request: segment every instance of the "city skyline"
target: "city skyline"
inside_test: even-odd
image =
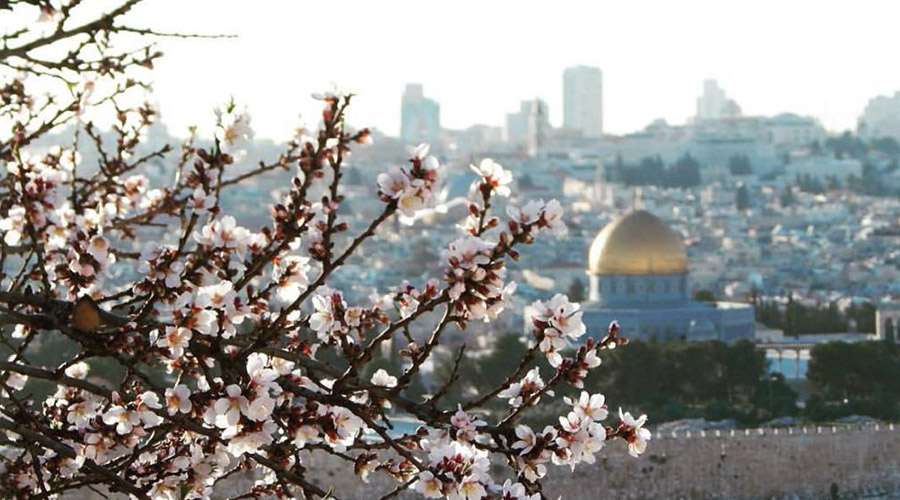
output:
[[[524,3],[513,20],[502,5],[430,5],[427,11],[399,3],[387,9],[352,2],[346,5],[347,35],[330,34],[328,23],[300,23],[300,19],[325,19],[330,14],[326,7],[282,5],[277,9],[242,10],[236,3],[197,2],[182,6],[182,15],[172,17],[160,6],[143,6],[134,11],[159,29],[213,33],[235,33],[240,39],[191,42],[164,40],[161,45],[167,56],[158,66],[156,92],[165,119],[177,131],[210,115],[212,107],[233,95],[250,109],[260,137],[285,138],[293,131],[298,111],[309,117],[316,111],[305,98],[333,81],[361,93],[352,122],[358,126],[370,125],[392,135],[400,135],[399,100],[406,82],[423,83],[430,97],[441,103],[443,126],[454,129],[478,123],[501,127],[505,115],[516,110],[520,101],[537,97],[547,101],[553,126],[562,124],[562,72],[566,67],[584,64],[604,70],[604,129],[616,135],[640,129],[659,117],[678,124],[693,116],[703,80],[714,77],[748,115],[772,115],[786,111],[818,117],[829,130],[853,129],[869,98],[900,90],[900,68],[885,64],[876,54],[897,39],[889,24],[897,8],[885,3],[864,4],[850,11],[833,2],[781,5],[771,1],[751,6],[726,6],[703,2],[586,6],[569,2],[548,13],[535,4]],[[331,41],[326,55],[305,51],[312,41],[326,37]],[[517,44],[488,43],[496,26],[503,26],[503,37]],[[316,64],[300,63],[303,57],[315,57]]]
[[[0,498],[252,498],[357,499],[410,497],[520,500],[618,498],[900,498],[900,68],[881,55],[895,45],[890,6],[825,0],[761,1],[505,2],[279,2],[112,0],[0,0],[0,290]]]

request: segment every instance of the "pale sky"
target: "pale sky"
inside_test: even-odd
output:
[[[900,43],[900,1],[817,1],[759,0],[739,2],[719,0],[555,1],[310,1],[158,0],[136,8],[130,18],[159,29],[237,34],[235,40],[162,41],[166,54],[155,71],[156,95],[164,120],[178,134],[189,124],[211,119],[211,109],[232,95],[250,109],[258,135],[278,139],[289,137],[301,112],[312,123],[319,105],[308,96],[334,82],[359,94],[350,118],[354,126],[373,126],[391,134],[398,133],[400,98],[405,82],[423,83],[426,95],[440,101],[442,126],[459,129],[476,123],[503,125],[506,113],[516,110],[520,100],[537,96],[548,101],[553,125],[562,123],[562,70],[576,64],[600,66],[604,73],[604,121],[607,132],[624,133],[640,129],[658,117],[681,124],[692,115],[704,78],[715,78],[749,116],[789,111],[817,116],[830,130],[851,128],[870,97],[900,91],[900,67],[895,56]]]

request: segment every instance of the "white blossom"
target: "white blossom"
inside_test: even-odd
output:
[[[119,405],[114,405],[104,413],[102,418],[104,423],[108,425],[115,425],[117,433],[121,435],[130,434],[133,430],[133,428],[141,423],[141,419],[138,413]]]
[[[177,358],[183,356],[185,350],[189,345],[190,339],[193,337],[190,328],[169,326],[165,328],[165,334],[157,340],[157,346],[167,348],[171,351],[173,357]]]
[[[508,399],[508,403],[514,407],[522,406],[525,401],[541,391],[544,387],[544,382],[541,377],[539,368],[535,367],[528,372],[522,380],[512,383],[509,387],[498,393],[498,397]],[[534,405],[540,401],[540,397],[535,397],[529,404]],[[552,396],[554,391],[546,391],[546,394]]]
[[[165,391],[165,395],[167,411],[169,415],[173,415],[179,412],[182,413],[190,413],[192,406],[190,399],[190,390],[185,384],[179,384],[172,388],[167,388]]]
[[[397,199],[406,189],[409,185],[409,180],[405,173],[398,167],[393,167],[387,172],[379,174],[377,178],[377,182],[380,192],[385,196],[392,199]]]
[[[17,372],[8,372],[5,382],[8,386],[14,390],[19,391],[23,389],[28,380],[28,376],[21,374]]]
[[[20,242],[24,233],[26,211],[23,206],[13,206],[8,210],[7,217],[0,219],[0,230],[4,235],[4,242],[9,246],[17,246]]]
[[[478,166],[472,165],[470,167],[475,173],[481,177],[481,182],[490,187],[491,190],[499,196],[508,197],[511,193],[509,186],[512,180],[512,174],[490,158],[484,158]]]
[[[562,205],[555,199],[548,202],[541,200],[533,200],[520,207],[513,205],[507,205],[507,213],[513,221],[525,225],[532,225],[536,232],[541,232],[546,231],[558,237],[564,236],[567,232],[567,228],[562,219],[563,212]]]
[[[485,421],[469,414],[463,410],[461,405],[451,418],[450,422],[457,430],[457,439],[461,441],[467,442],[475,440],[478,427],[488,425]]]
[[[568,346],[568,340],[577,340],[585,333],[586,328],[582,320],[582,312],[579,304],[570,302],[564,294],[557,294],[549,302],[536,301],[526,308],[524,312],[527,323],[533,331],[540,332],[543,336],[539,345],[540,349],[547,357],[552,366],[558,367],[562,360],[560,351]]]
[[[260,387],[262,391],[267,393],[280,374],[274,369],[269,367],[269,358],[265,353],[252,353],[248,356],[246,366],[247,372],[250,377],[252,383]]]
[[[234,456],[238,457],[248,453],[257,453],[263,447],[273,442],[273,434],[279,429],[275,422],[269,420],[264,422],[259,430],[252,432],[243,432],[232,435],[230,435],[234,428],[224,431],[222,436],[229,440],[227,448],[228,452]]]
[[[500,494],[500,500],[538,500],[542,497],[538,492],[532,495],[528,495],[525,486],[522,484],[517,482],[513,482],[509,479],[507,479],[502,486]]]
[[[383,369],[379,369],[372,375],[371,382],[373,385],[391,388],[397,386],[397,378],[393,376],[389,375],[387,371]]]
[[[157,394],[151,391],[147,391],[138,396],[136,411],[145,428],[151,428],[157,426],[162,422],[162,418],[152,410],[158,410],[162,408]]]
[[[89,367],[87,363],[82,360],[67,367],[64,371],[65,375],[72,378],[79,379],[85,379],[89,371]]]
[[[284,303],[292,303],[299,298],[302,291],[308,286],[309,258],[294,255],[282,257],[277,261],[273,271],[273,278],[277,283],[276,296]]]
[[[525,455],[529,453],[537,443],[537,437],[529,426],[520,424],[516,426],[515,433],[518,439],[517,441],[513,443],[512,448],[520,450],[519,455]]]
[[[247,147],[252,141],[254,136],[254,132],[250,125],[251,118],[246,111],[239,112],[235,110],[232,103],[229,111],[224,112],[217,109],[218,121],[218,127],[216,133],[216,137],[223,152],[229,154],[240,154],[244,153]]]
[[[343,449],[352,444],[355,440],[360,431],[364,426],[364,422],[347,408],[335,406],[328,408],[320,407],[323,415],[331,416],[335,433],[325,433],[325,442],[336,449]]]
[[[564,398],[567,404],[572,405],[574,414],[579,418],[597,421],[604,420],[608,415],[608,411],[605,405],[605,396],[599,393],[592,395],[585,391],[582,391],[579,398],[576,401],[568,397]]]
[[[234,428],[239,422],[242,408],[246,408],[249,403],[246,397],[242,395],[241,389],[238,385],[232,384],[225,387],[226,396],[216,400],[213,406],[216,426],[223,429],[230,428]]]
[[[263,393],[254,398],[242,412],[249,418],[258,422],[268,421],[274,409],[276,401],[266,393]]]
[[[217,248],[232,249],[243,252],[250,239],[251,235],[250,231],[243,227],[237,225],[235,218],[231,216],[226,216],[219,220],[216,220],[202,227],[199,233],[194,232],[194,239],[199,243],[203,245],[212,246]]]
[[[642,415],[636,419],[628,412],[623,412],[619,407],[619,412],[621,423],[626,429],[626,440],[628,443],[628,451],[631,456],[637,457],[646,450],[647,443],[651,438],[651,432],[647,429],[643,427],[647,420],[647,415]]]
[[[490,263],[490,256],[489,252],[493,249],[493,245],[476,236],[465,236],[450,243],[448,247],[447,259],[451,267],[457,267],[466,270],[473,270],[478,266]]]
[[[314,310],[309,319],[309,324],[310,328],[316,331],[320,340],[326,341],[334,335],[344,331],[344,325],[340,322],[341,318],[335,310],[335,307],[345,307],[342,297],[340,293],[327,287],[323,287],[320,291],[313,295],[312,299]]]
[[[413,489],[420,494],[427,498],[440,498],[444,496],[442,491],[443,483],[438,479],[434,475],[431,471],[426,470],[419,473],[416,481],[413,485]]]
[[[87,428],[89,423],[96,417],[98,408],[97,402],[92,399],[86,399],[82,401],[70,404],[67,409],[66,421],[70,424],[77,430],[83,430]]]

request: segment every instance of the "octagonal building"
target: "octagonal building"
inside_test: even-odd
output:
[[[590,282],[589,300],[583,304],[585,322],[589,332],[601,337],[611,320],[618,320],[625,336],[635,339],[650,340],[719,340],[729,342],[741,339],[752,339],[755,331],[754,308],[748,304],[725,302],[697,302],[691,300],[689,281],[689,262],[681,237],[659,218],[645,210],[632,210],[611,222],[598,233],[589,250],[587,272]]]

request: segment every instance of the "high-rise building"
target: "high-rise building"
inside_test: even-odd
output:
[[[587,137],[597,138],[602,136],[603,130],[603,92],[602,73],[599,68],[586,66],[576,66],[565,69],[563,77],[564,111],[563,124],[564,128],[579,130]]]
[[[522,101],[518,113],[508,113],[506,123],[506,138],[507,142],[525,147],[530,155],[534,155],[544,142],[550,129],[548,108],[546,103],[538,98]]]
[[[873,139],[885,137],[891,137],[900,140],[900,92],[896,92],[892,97],[884,96],[880,96],[870,99],[862,115],[859,119],[858,131],[861,136],[868,139]]]
[[[728,98],[724,90],[719,86],[717,81],[713,79],[706,79],[703,85],[703,93],[697,100],[697,105],[696,120],[711,120],[731,118],[735,118],[741,116],[741,110],[737,103],[732,99]]]
[[[409,144],[426,142],[434,144],[439,140],[441,131],[440,120],[440,107],[438,101],[425,97],[422,84],[407,84],[402,97],[401,114],[401,138]]]

